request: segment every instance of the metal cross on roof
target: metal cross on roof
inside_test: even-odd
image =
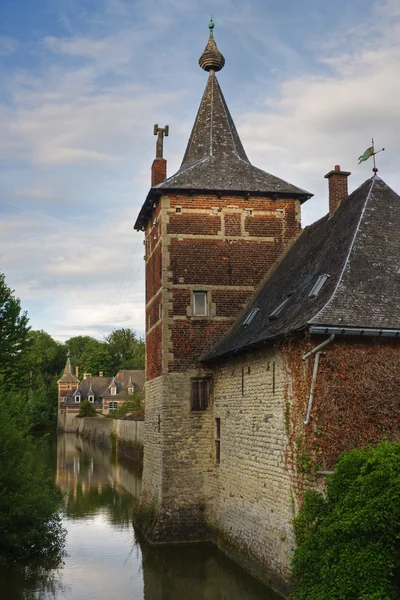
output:
[[[163,141],[164,135],[167,136],[169,135],[169,125],[167,125],[163,128],[159,128],[157,123],[154,126],[154,135],[157,135],[158,137],[156,144],[156,158],[163,158]]]

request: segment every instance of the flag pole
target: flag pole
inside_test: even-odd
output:
[[[372,141],[373,155],[372,153],[373,158],[374,166],[372,170],[374,174],[375,177],[379,169],[376,168],[375,151],[374,144],[374,140],[372,137]]]

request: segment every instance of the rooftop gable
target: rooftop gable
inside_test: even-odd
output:
[[[249,305],[228,333],[204,359],[207,360],[235,352],[250,346],[262,343],[312,325],[360,328],[400,328],[400,304],[398,300],[400,289],[400,237],[398,233],[400,226],[400,197],[378,177],[373,177],[362,185],[345,200],[331,218],[327,215],[303,231],[278,264],[268,275]],[[320,277],[324,274],[328,275],[316,296],[310,298],[310,293]],[[247,315],[252,308],[259,309],[248,325],[244,324]],[[283,303],[282,309],[274,316],[274,312]]]

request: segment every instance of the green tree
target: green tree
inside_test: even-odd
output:
[[[111,355],[109,351],[108,346],[105,342],[101,342],[93,339],[90,343],[87,344],[81,356],[81,367],[82,371],[90,373],[95,377],[102,370],[105,376],[113,376],[113,364]]]
[[[292,598],[298,600],[389,600],[400,598],[400,445],[383,442],[378,447],[351,451],[342,455],[333,474],[328,479],[326,497],[315,491],[308,492],[305,496],[303,508],[294,521],[297,546],[293,558],[293,571],[297,584]]]
[[[28,344],[28,318],[26,312],[21,312],[20,300],[14,297],[13,292],[6,283],[4,274],[0,274],[0,383],[5,381],[8,385],[18,383],[25,374],[21,359],[23,356]]]
[[[97,342],[97,340],[90,336],[74,336],[65,342],[66,347],[69,352],[72,365],[77,366],[82,370],[83,369],[82,360],[82,355],[85,350],[87,345],[93,342]]]
[[[64,535],[59,514],[62,499],[61,495],[56,489],[49,474],[35,462],[36,444],[29,435],[30,423],[25,409],[26,401],[24,393],[2,388],[0,392],[0,558],[0,564],[15,563],[20,565],[35,559],[46,559],[51,560],[60,557],[64,541]]]
[[[80,408],[79,413],[79,417],[96,417],[97,415],[95,407],[87,400],[84,400],[81,405]]]
[[[38,377],[47,383],[51,382],[53,378],[61,372],[65,365],[67,354],[67,349],[65,345],[53,339],[49,334],[42,330],[31,330],[28,335],[29,348],[26,355],[27,367],[32,373],[33,380]]]
[[[29,390],[26,408],[32,420],[32,428],[37,429],[49,428],[56,425],[57,417],[57,381],[65,363],[67,350],[65,345],[55,340],[44,330],[30,331],[28,337],[29,346],[25,354],[24,362],[26,371],[29,375]]]
[[[137,370],[144,369],[145,361],[145,344],[143,339],[139,338],[134,331],[128,328],[123,328],[115,330],[104,338],[108,344],[110,353],[113,361],[114,372],[124,369],[128,369]]]

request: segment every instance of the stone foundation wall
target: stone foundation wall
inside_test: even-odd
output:
[[[207,517],[211,527],[216,529],[220,545],[226,550],[231,547],[236,559],[248,567],[251,563],[261,566],[265,576],[269,573],[278,577],[284,582],[289,582],[291,552],[294,542],[291,521],[294,515],[294,493],[293,488],[294,474],[287,463],[288,435],[285,413],[287,398],[288,375],[282,354],[277,350],[271,349],[230,360],[216,368],[214,386],[214,418],[220,418],[221,435],[220,439],[221,459],[216,471],[213,491],[211,495],[214,499],[207,510]]]

